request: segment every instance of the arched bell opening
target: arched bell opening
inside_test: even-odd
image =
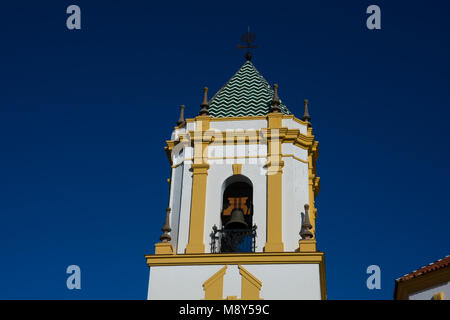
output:
[[[253,207],[253,186],[247,182],[241,181],[236,181],[228,185],[223,192],[221,218],[222,226],[226,229],[248,229],[252,227]]]
[[[253,225],[253,185],[249,178],[242,175],[234,175],[226,179],[222,187],[222,209],[220,213],[221,227],[220,229],[214,226],[211,235],[211,252],[254,252],[255,248],[256,226]]]

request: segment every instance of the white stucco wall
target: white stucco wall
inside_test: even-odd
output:
[[[415,293],[409,296],[409,300],[431,300],[434,294],[442,292],[444,293],[444,299],[446,300],[450,300],[450,283],[448,282],[447,282],[440,285],[421,291]]]
[[[212,129],[225,130],[230,129],[234,130],[239,129],[251,129],[258,130],[262,128],[266,128],[267,126],[267,121],[264,119],[260,119],[256,120],[241,120],[235,121],[237,120],[225,121],[211,121],[210,124],[210,128]]]
[[[321,299],[319,264],[256,264],[254,265],[242,265],[245,269],[262,282],[260,297],[267,300],[310,300]],[[204,298],[204,292],[202,284],[224,266],[222,265],[198,265],[196,266],[168,266],[152,267],[150,271],[150,281],[149,286],[148,299],[158,300],[165,299],[177,300],[182,299],[191,299],[195,300]],[[229,265],[224,276],[223,297],[234,296],[241,298],[241,278],[237,265]]]
[[[192,174],[190,171],[191,165],[191,161],[185,161],[185,163],[182,167],[182,179],[172,182],[174,183],[182,185],[181,199],[180,214],[177,230],[178,230],[178,235],[173,231],[171,232],[172,238],[177,238],[177,245],[175,249],[177,253],[184,253],[188,241],[190,221],[190,214],[192,191]]]
[[[301,124],[297,122],[292,119],[283,119],[282,122],[282,126],[291,129],[299,129],[302,134],[306,135],[307,133],[307,126]]]
[[[290,156],[283,157],[284,162],[282,184],[283,188],[282,221],[283,230],[282,232],[284,247],[284,251],[295,251],[298,247],[298,242],[301,238],[299,234],[301,229],[302,218],[301,213],[304,213],[304,205],[309,203],[308,172],[308,164],[300,161]],[[282,155],[292,155],[304,161],[307,161],[307,151],[291,144],[282,144]]]
[[[177,248],[179,226],[180,222],[181,204],[183,188],[182,189],[183,182],[184,168],[184,164],[177,167],[172,169],[172,181],[176,182],[171,184],[170,200],[169,201],[171,210],[170,217],[171,233],[172,239],[171,241],[174,248]]]

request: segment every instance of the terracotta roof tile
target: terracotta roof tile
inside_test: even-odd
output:
[[[424,274],[450,266],[450,255],[449,255],[444,258],[429,264],[429,265],[422,267],[421,268],[403,276],[395,281],[400,282],[412,279]]]

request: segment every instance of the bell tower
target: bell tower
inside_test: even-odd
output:
[[[160,240],[155,246],[155,254],[145,256],[150,270],[148,299],[326,299],[325,267],[324,253],[316,250],[316,224],[317,212],[315,200],[320,188],[319,179],[316,175],[316,160],[318,156],[318,143],[315,139],[306,99],[302,110],[303,116],[299,118],[293,115],[279,97],[277,84],[270,86],[250,60],[252,56],[247,52],[246,61],[227,83],[209,100],[207,87],[203,92],[203,98],[198,116],[184,120],[184,106],[181,106],[180,117],[165,148],[171,169],[169,204]]]

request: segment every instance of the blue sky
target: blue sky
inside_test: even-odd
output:
[[[326,254],[328,299],[392,299],[394,279],[449,254],[450,205],[448,199],[450,169],[448,140],[450,48],[448,40],[448,5],[441,1],[170,1],[30,1],[2,4],[0,23],[1,46],[0,129],[0,299],[146,299],[149,272],[143,255],[154,252],[153,245],[159,238],[167,204],[169,167],[163,148],[178,117],[178,105],[186,104],[186,116],[193,117],[198,113],[204,85],[214,94],[244,63],[243,53],[235,48],[248,26],[255,32],[259,48],[254,51],[253,63],[270,83],[278,82],[280,97],[294,114],[301,117],[303,99],[309,99],[313,126],[320,146],[318,173],[321,178],[321,191],[317,199],[318,215],[317,228],[318,248]],[[82,290],[66,289],[66,266],[79,264],[82,275]],[[82,30],[68,30],[65,25],[67,7],[72,4],[80,5]],[[381,7],[381,30],[367,30],[365,9],[373,3]],[[366,268],[373,263],[381,267],[381,290],[368,290]]]

